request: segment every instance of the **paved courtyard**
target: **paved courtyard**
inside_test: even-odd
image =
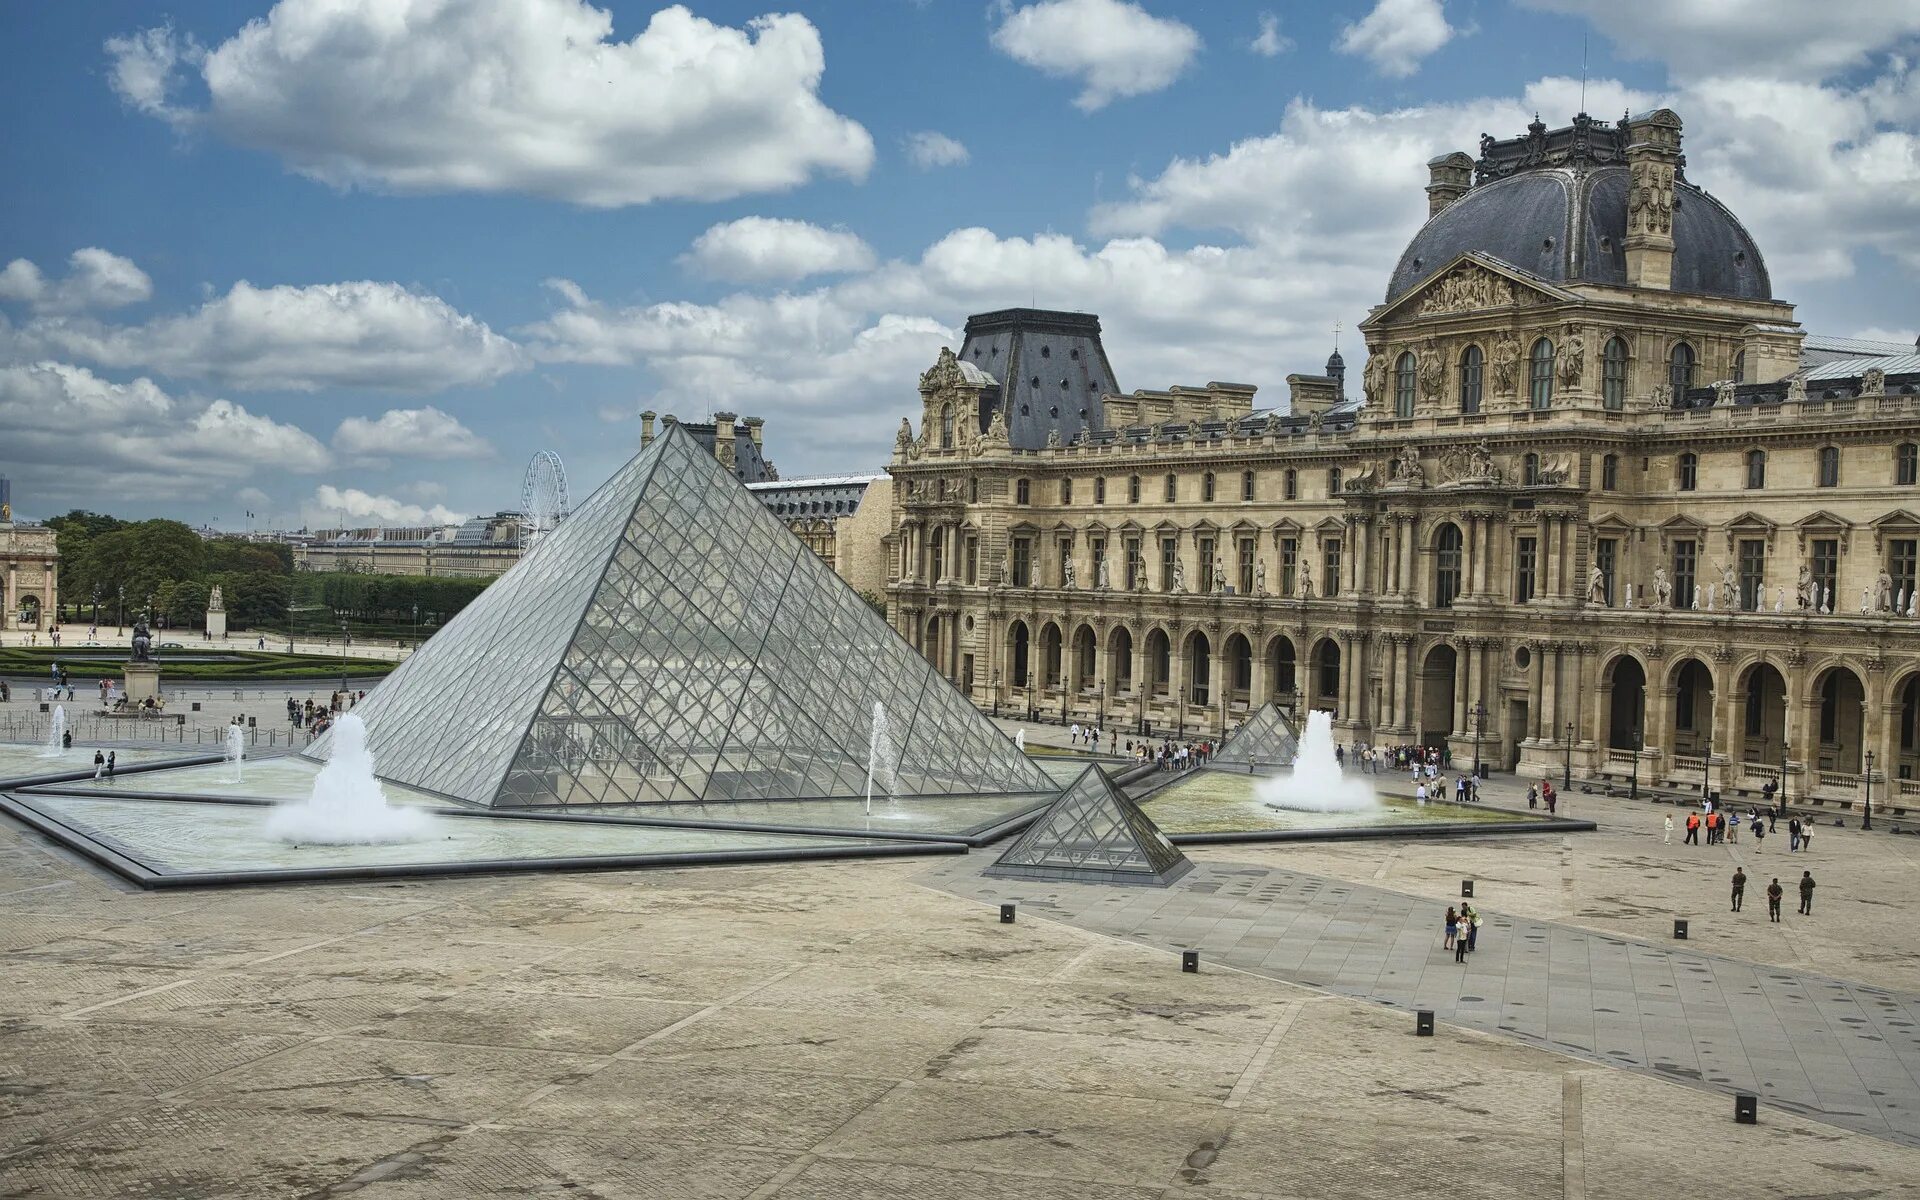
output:
[[[1746,914],[1724,914],[1724,878],[1747,848],[1661,846],[1655,808],[1579,798],[1602,831],[1581,837],[1210,849],[1173,892],[1069,897],[1077,889],[1035,884],[1011,927],[966,891],[989,859],[783,866],[156,894],[133,893],[16,826],[0,831],[0,1196],[697,1196],[701,1197],[1888,1196],[1920,1196],[1920,1150],[1912,1147],[1913,1005],[1920,939],[1909,916],[1914,841],[1828,830],[1811,864],[1822,884],[1816,915],[1769,928],[1756,882]],[[1438,916],[1464,876],[1476,876],[1491,932],[1467,968],[1438,949]],[[1746,1072],[1772,1086],[1758,1126],[1735,1126],[1725,1094]],[[1412,998],[1441,1009],[1439,1036],[1416,1040],[1409,1013],[1374,1001]],[[1203,973],[1184,976],[1169,946],[1204,947]],[[1693,940],[1676,950],[1666,936],[1673,912],[1693,918]]]

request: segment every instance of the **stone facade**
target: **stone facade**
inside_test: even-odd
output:
[[[12,511],[11,496],[6,480],[0,478],[0,566],[4,566],[4,615],[0,617],[0,629],[49,631],[53,627],[58,609],[58,538],[56,530],[33,522],[15,521]]]
[[[805,478],[749,484],[749,490],[842,579],[861,594],[877,599],[885,596],[888,581],[887,560],[883,547],[893,524],[893,491],[886,475]]]
[[[1078,437],[1025,450],[1010,444],[996,403],[945,353],[921,380],[921,432],[903,423],[892,465],[898,517],[888,538],[889,602],[895,626],[984,708],[1215,736],[1264,700],[1333,711],[1344,741],[1447,743],[1455,755],[1533,774],[1572,772],[1735,790],[1787,773],[1790,792],[1858,799],[1870,751],[1877,786],[1920,794],[1920,621],[1913,601],[1920,534],[1920,357],[1898,345],[1849,346],[1850,355],[1809,356],[1790,305],[1753,294],[1765,268],[1742,247],[1736,287],[1683,292],[1676,280],[1712,277],[1697,256],[1744,242],[1737,224],[1714,246],[1673,240],[1681,123],[1667,111],[1609,128],[1598,122],[1481,148],[1500,177],[1466,188],[1461,154],[1434,160],[1434,220],[1527,170],[1558,171],[1582,187],[1581,137],[1604,135],[1623,213],[1597,215],[1595,241],[1621,253],[1620,279],[1550,278],[1466,246],[1368,314],[1362,395],[1325,404],[1328,376],[1294,376],[1291,410],[1256,410],[1252,389],[1229,384],[1103,398],[1106,414]],[[983,410],[985,429],[942,437],[941,413]],[[1528,141],[1558,156],[1530,166]],[[1605,221],[1631,233],[1616,247]]]

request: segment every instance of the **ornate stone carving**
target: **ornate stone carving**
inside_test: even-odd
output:
[[[1343,480],[1343,491],[1354,494],[1364,494],[1371,493],[1377,485],[1377,475],[1375,465],[1369,464],[1365,469]]]
[[[1046,441],[1047,448],[1056,450],[1060,448],[1062,444],[1058,428],[1049,429]]]
[[[1503,331],[1495,341],[1492,358],[1493,375],[1496,393],[1500,395],[1512,395],[1515,390],[1520,352],[1518,342],[1510,331]]]
[[[1475,311],[1519,302],[1520,294],[1511,281],[1476,264],[1467,263],[1430,285],[1421,297],[1416,315],[1426,316]]]
[[[895,456],[906,456],[913,443],[911,424],[908,418],[902,417],[895,441]]]
[[[1806,381],[1803,375],[1797,374],[1789,378],[1786,398],[1789,403],[1803,403],[1807,400]]]
[[[1861,396],[1876,397],[1885,395],[1885,371],[1875,366],[1863,372],[1861,380]]]
[[[1631,172],[1628,233],[1670,234],[1672,226],[1674,172],[1671,166],[1653,162],[1642,162],[1634,165]]]
[[[1445,373],[1442,353],[1435,339],[1428,337],[1422,347],[1418,356],[1417,376],[1421,394],[1430,400],[1437,399],[1441,393]]]
[[[1585,357],[1583,338],[1577,333],[1569,330],[1558,357],[1558,367],[1560,380],[1563,385],[1570,387],[1578,387],[1583,377]]]
[[[1425,486],[1425,474],[1420,462],[1418,447],[1406,444],[1400,450],[1394,464],[1392,485],[1419,488]]]
[[[1501,475],[1486,442],[1482,440],[1470,447],[1455,444],[1442,451],[1438,465],[1439,482],[1443,484],[1475,484],[1498,483]]]
[[[1363,380],[1364,398],[1368,404],[1378,404],[1383,402],[1387,365],[1385,352],[1376,352],[1370,355],[1363,370]]]

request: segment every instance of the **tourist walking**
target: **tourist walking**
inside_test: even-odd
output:
[[[1741,815],[1736,811],[1728,815],[1725,840],[1730,843],[1737,844],[1741,821]]]
[[[1743,868],[1737,867],[1732,878],[1731,911],[1737,912],[1741,910],[1747,878]]]
[[[1530,784],[1527,794],[1527,801],[1529,809],[1537,809],[1538,791],[1535,786]]]
[[[1454,942],[1455,962],[1464,963],[1469,946],[1469,938],[1467,929],[1463,927],[1458,932]],[[1470,921],[1470,917],[1463,914],[1461,919],[1463,923]]]
[[[1797,817],[1791,819],[1789,823],[1789,852],[1799,851],[1801,839],[1801,824]]]
[[[1784,891],[1777,877],[1774,877],[1767,890],[1769,917],[1770,921],[1776,923],[1781,921],[1781,904]]]
[[[1799,883],[1799,890],[1800,900],[1798,912],[1802,915],[1810,915],[1814,889],[1816,885],[1809,871],[1803,871],[1803,876]]]
[[[1766,826],[1756,818],[1752,825],[1752,831],[1754,846],[1754,851],[1756,855],[1761,852],[1763,840],[1767,832]]]
[[[1685,820],[1686,833],[1682,844],[1699,845],[1700,814],[1689,812]]]
[[[1802,825],[1800,833],[1800,848],[1802,852],[1810,852],[1811,837],[1814,831],[1814,822],[1812,818],[1808,818]]]
[[[1466,933],[1469,953],[1477,950],[1477,938],[1479,929],[1484,921],[1480,912],[1469,907],[1467,910],[1468,914],[1468,923]]]
[[[1456,940],[1458,924],[1458,911],[1452,906],[1448,907],[1445,917],[1443,948],[1452,949]]]
[[[101,779],[104,774],[105,768],[105,756],[102,751],[96,750],[94,761],[95,768],[94,779],[97,780]]]
[[[1664,817],[1664,823],[1663,844],[1671,844],[1671,838],[1674,827],[1674,822],[1670,813]]]

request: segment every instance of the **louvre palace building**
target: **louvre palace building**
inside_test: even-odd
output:
[[[1430,212],[1364,322],[1365,364],[1353,380],[1337,352],[1321,372],[1290,375],[1285,403],[1257,401],[1253,386],[1224,383],[1122,392],[1092,315],[1019,309],[977,315],[920,379],[920,419],[901,421],[891,464],[894,518],[886,538],[888,610],[896,628],[987,711],[1191,738],[1218,735],[1268,699],[1293,712],[1329,709],[1343,742],[1448,744],[1457,763],[1739,790],[1785,776],[1790,795],[1857,799],[1870,769],[1876,797],[1920,794],[1920,627],[1914,591],[1920,550],[1920,355],[1914,346],[1814,337],[1773,292],[1762,253],[1736,216],[1686,176],[1681,119],[1665,109],[1611,123],[1587,118],[1433,159],[1426,188]]]

